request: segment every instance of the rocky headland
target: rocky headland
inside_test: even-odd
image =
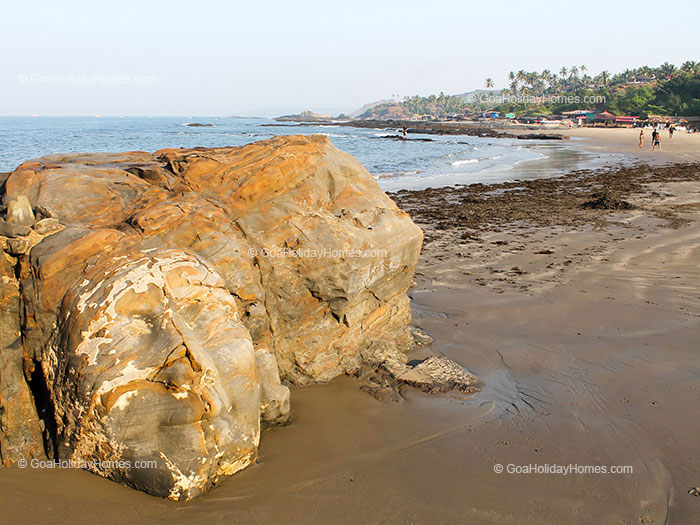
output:
[[[526,127],[521,126],[517,128],[507,123],[483,121],[422,121],[399,119],[362,119],[360,120],[351,120],[333,123],[334,125],[360,128],[381,129],[399,129],[406,128],[408,134],[451,135],[462,135],[495,138],[512,138],[524,140],[532,139],[547,140],[564,140],[570,137],[557,133],[530,132],[540,128],[534,127]],[[514,133],[505,130],[514,130],[518,132]]]
[[[399,131],[405,128],[411,140],[431,141],[429,139],[411,138],[410,135],[418,134],[437,135],[459,135],[495,138],[511,138],[523,140],[567,140],[570,136],[557,132],[541,132],[541,127],[518,125],[496,121],[494,122],[484,120],[476,121],[425,121],[396,118],[378,119],[347,119],[343,114],[335,118],[328,116],[321,116],[313,114],[307,116],[308,111],[298,115],[289,115],[276,118],[277,122],[294,122],[290,126],[306,126],[313,123],[321,123],[327,125]],[[274,127],[278,124],[262,124],[263,127]],[[401,136],[379,137],[401,139]]]
[[[295,114],[285,115],[275,118],[276,121],[283,122],[295,122],[314,123],[318,122],[323,123],[330,122],[334,119],[331,115],[319,114],[313,112],[309,110],[305,110],[299,114]]]

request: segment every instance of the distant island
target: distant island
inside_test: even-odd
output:
[[[308,110],[306,110],[299,114],[279,116],[274,120],[284,122],[284,121],[295,122],[325,122],[333,120],[333,116],[329,115],[318,114]]]

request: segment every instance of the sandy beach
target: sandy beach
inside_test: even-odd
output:
[[[700,155],[700,134],[689,134],[685,131],[677,131],[670,140],[668,130],[661,130],[662,141],[660,150],[651,152],[651,129],[646,129],[643,147],[638,149],[639,135],[639,129],[633,128],[585,128],[573,128],[562,131],[552,131],[573,138],[575,143],[582,139],[586,150],[591,152],[620,153],[628,154],[641,161],[649,163],[662,163],[684,161],[696,161]]]
[[[348,376],[307,388],[292,387],[292,423],[264,431],[257,464],[220,483],[212,492],[186,504],[157,499],[77,469],[0,468],[0,521],[11,524],[21,516],[36,522],[109,523],[278,523],[692,523],[700,511],[700,498],[691,494],[700,484],[700,459],[697,454],[700,396],[698,345],[700,321],[700,135],[664,134],[661,152],[650,152],[649,132],[642,152],[637,149],[637,129],[574,129],[561,132],[574,138],[571,145],[589,151],[627,154],[635,166],[601,171],[580,171],[552,179],[399,192],[391,195],[427,234],[411,295],[414,324],[434,338],[433,346],[416,349],[413,358],[445,354],[481,378],[484,390],[474,395],[430,395],[408,389],[402,402],[379,401],[361,390],[362,381]]]

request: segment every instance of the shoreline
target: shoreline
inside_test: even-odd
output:
[[[409,127],[409,143],[412,135],[476,136],[486,138],[510,138],[523,139],[522,146],[534,148],[541,153],[547,149],[555,150],[560,148],[584,157],[579,161],[575,159],[563,160],[546,158],[522,160],[508,169],[496,169],[464,174],[459,180],[449,180],[455,175],[448,173],[429,176],[443,179],[437,186],[418,177],[405,180],[408,189],[424,189],[430,187],[447,187],[473,183],[467,178],[480,174],[488,176],[484,183],[497,183],[523,178],[547,178],[559,176],[576,169],[597,169],[615,166],[632,166],[642,163],[660,166],[675,162],[700,162],[700,134],[690,134],[678,132],[669,140],[667,131],[662,131],[662,149],[651,152],[650,131],[646,132],[643,148],[638,148],[639,128],[553,128],[529,125],[505,125],[501,123],[394,121],[370,120],[326,123],[323,127],[354,127],[362,129],[381,129],[397,132],[404,125]],[[317,123],[280,124],[284,126],[319,126],[318,122]],[[390,192],[398,191],[397,187],[384,184],[383,189]],[[416,136],[415,140],[424,140]]]
[[[648,162],[661,158],[665,161],[691,161],[700,158],[700,134],[690,134],[679,131],[670,140],[666,131],[662,129],[662,147],[660,151],[650,152],[650,129],[646,134],[643,149],[638,148],[639,128],[611,127],[574,127],[570,128],[500,122],[487,122],[384,120],[352,120],[308,123],[300,122],[293,124],[265,124],[271,127],[279,126],[294,127],[316,126],[333,127],[353,127],[361,129],[376,129],[399,130],[403,127],[408,128],[409,140],[411,134],[478,136],[492,138],[514,138],[523,140],[534,139],[559,141],[571,139],[586,139],[590,144],[593,152],[611,152],[632,154]]]
[[[3,486],[0,514],[9,518],[35,500],[43,503],[33,509],[37,520],[71,516],[88,507],[104,522],[167,520],[176,523],[199,521],[342,520],[349,514],[363,521],[473,521],[507,523],[688,522],[696,515],[700,501],[687,492],[699,484],[697,462],[692,459],[700,426],[683,408],[700,403],[696,335],[700,327],[700,227],[700,164],[681,164],[576,172],[558,178],[398,192],[392,196],[427,233],[410,298],[415,324],[435,339],[431,352],[447,356],[474,372],[484,383],[483,392],[470,396],[409,393],[405,403],[381,402],[360,390],[361,382],[345,376],[325,385],[293,389],[292,424],[266,430],[257,464],[224,481],[209,494],[185,504],[156,499],[81,471],[0,469]],[[618,475],[536,475],[495,473],[494,465],[629,465],[634,473]]]
[[[365,120],[335,121],[331,120],[323,121],[281,121],[275,120],[284,124],[263,124],[264,127],[284,126],[289,127],[302,127],[306,126],[351,127],[363,129],[400,129],[406,126],[408,134],[445,135],[460,135],[496,138],[506,138],[529,139],[537,138],[553,140],[562,140],[566,138],[559,134],[549,133],[549,129],[526,125],[508,125],[497,122],[489,122],[485,123],[473,121],[425,121],[403,120]],[[506,130],[524,130],[527,129],[533,133],[513,134]],[[541,136],[533,138],[532,134]],[[287,125],[283,122],[294,122]]]

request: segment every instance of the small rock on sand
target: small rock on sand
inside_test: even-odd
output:
[[[433,345],[433,339],[421,329],[415,326],[410,326],[410,330],[413,341],[417,347]]]
[[[430,393],[446,392],[455,390],[466,393],[473,393],[480,390],[480,382],[477,378],[455,362],[443,356],[432,356],[397,377],[400,381]]]

